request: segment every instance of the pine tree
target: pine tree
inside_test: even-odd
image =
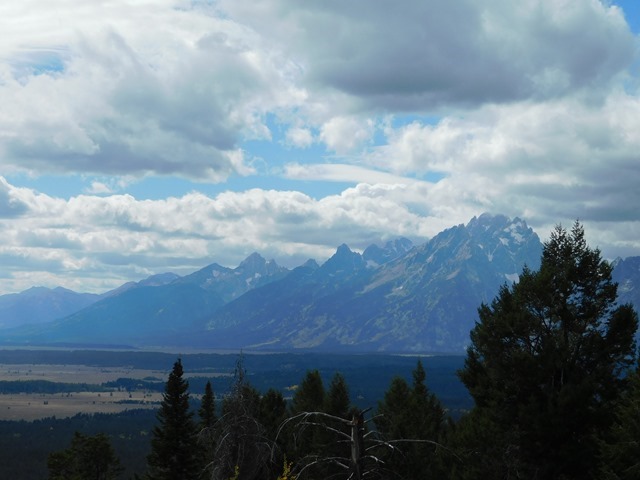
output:
[[[348,435],[350,432],[349,428],[342,422],[334,421],[327,418],[321,422],[330,428],[326,429],[321,429],[317,432],[316,441],[320,449],[317,453],[326,458],[334,458],[342,464],[345,464],[351,456],[351,444],[343,439],[338,437],[334,431],[341,431]],[[343,375],[339,373],[335,373],[327,390],[324,401],[323,412],[338,418],[345,420],[351,420],[353,411],[351,405],[348,386]],[[340,477],[338,476],[345,471],[333,464],[327,464],[323,472],[325,478]]]
[[[292,400],[291,413],[296,414],[302,412],[322,411],[324,402],[325,391],[322,379],[318,370],[312,370],[307,372],[299,387],[296,391]]]
[[[325,396],[325,391],[322,379],[318,370],[312,370],[307,372],[303,380],[293,396],[290,412],[290,416],[293,417],[300,414],[314,412],[322,412],[324,408]],[[293,435],[291,431],[287,436],[295,442],[287,447],[287,451],[292,457],[294,463],[297,463],[303,458],[309,455],[316,455],[322,448],[322,436],[325,430],[320,427],[310,427]]]
[[[636,371],[630,377],[629,387],[616,409],[615,421],[609,433],[602,442],[601,449],[601,457],[602,465],[599,477],[604,480],[634,480],[640,478],[640,372]]]
[[[264,426],[268,438],[275,439],[279,429],[287,414],[287,404],[281,392],[271,388],[260,398],[259,405],[259,421]]]
[[[265,430],[259,420],[260,410],[260,394],[247,380],[242,358],[237,361],[233,382],[230,393],[223,400],[221,412],[221,416],[205,438],[206,444],[206,454],[207,472],[208,478],[224,480],[235,478],[239,480],[250,480],[264,478],[272,467],[271,463],[272,443],[265,435]]]
[[[392,444],[397,441],[392,455],[384,457],[387,465],[387,469],[393,471],[401,478],[413,478],[420,479],[439,478],[438,468],[439,464],[436,459],[436,453],[445,425],[446,416],[443,407],[435,395],[429,391],[426,385],[426,373],[419,359],[413,374],[413,383],[411,388],[400,376],[393,379],[391,384],[378,408],[378,414],[375,418],[377,429],[384,439]]]
[[[190,411],[189,400],[189,384],[183,377],[183,368],[180,358],[175,363],[167,381],[160,409],[157,415],[158,425],[154,427],[150,453],[147,459],[148,463],[148,478],[154,480],[192,480],[197,478],[200,472],[199,461],[197,457],[197,430],[192,418],[194,414]]]
[[[337,372],[332,379],[325,397],[323,411],[329,414],[342,418],[348,418],[351,408],[351,404],[349,394],[349,388],[343,375]]]
[[[93,436],[86,436],[76,431],[68,449],[50,454],[47,462],[50,480],[109,480],[116,479],[123,470],[119,460],[116,456],[108,437],[104,433]]]
[[[482,305],[479,309],[480,320],[471,333],[471,345],[460,377],[475,400],[477,410],[472,418],[498,433],[486,447],[493,449],[502,476],[517,478],[550,478],[583,479],[595,474],[597,465],[598,439],[612,424],[613,404],[624,389],[624,374],[634,361],[634,333],[637,327],[637,316],[630,307],[616,305],[617,285],[611,281],[611,266],[601,259],[599,250],[587,247],[582,226],[577,221],[570,232],[558,226],[544,246],[539,272],[524,270],[518,282],[510,287],[505,285],[490,305]],[[489,452],[480,450],[477,458],[485,458]],[[496,465],[484,475],[496,475]]]
[[[211,383],[209,380],[205,387],[205,391],[201,400],[201,405],[198,411],[198,415],[200,419],[200,423],[199,425],[201,429],[212,428],[217,419],[215,409],[215,399]]]

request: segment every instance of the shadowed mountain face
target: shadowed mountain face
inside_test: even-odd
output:
[[[174,347],[267,349],[271,350],[312,349],[327,351],[463,352],[469,341],[469,332],[477,319],[477,310],[482,302],[489,303],[503,284],[516,281],[524,266],[538,269],[543,244],[523,220],[485,214],[461,225],[445,230],[423,245],[413,246],[407,238],[392,241],[383,246],[369,246],[361,255],[342,244],[333,256],[320,266],[313,259],[291,271],[254,253],[233,270],[214,263],[186,277],[165,274],[122,287],[92,300],[90,304],[54,322],[2,331],[7,343],[42,344],[60,343]],[[620,300],[639,306],[640,256],[615,262],[614,279],[620,283]]]
[[[634,304],[636,311],[640,311],[640,257],[630,257],[624,260],[619,259],[614,262],[614,269],[612,275],[613,280],[618,283],[618,301],[620,304],[629,303]]]
[[[84,308],[99,300],[102,296],[85,293],[78,293],[59,287],[52,289],[41,287],[33,287],[23,292],[0,296],[0,328],[8,328],[26,324],[42,324],[66,316]]]
[[[207,323],[210,342],[223,342],[232,347],[313,348],[328,350],[395,351],[462,351],[468,343],[468,335],[477,317],[477,309],[481,302],[491,301],[502,284],[515,280],[525,264],[537,269],[542,247],[536,234],[523,221],[485,215],[470,222],[444,231],[422,246],[407,251],[375,268],[367,268],[368,262],[345,246],[339,247],[335,255],[318,269],[299,269],[280,281],[248,293],[218,310]]]

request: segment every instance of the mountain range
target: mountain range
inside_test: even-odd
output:
[[[469,332],[477,319],[477,306],[493,300],[501,285],[515,281],[525,265],[535,270],[539,267],[542,244],[536,233],[521,219],[485,214],[445,230],[422,245],[414,245],[406,238],[395,239],[383,246],[371,245],[360,254],[341,244],[333,256],[321,265],[312,259],[291,271],[254,253],[233,269],[214,263],[183,277],[168,273],[156,275],[137,283],[131,282],[101,295],[84,294],[62,289],[33,288],[18,294],[0,296],[0,339],[6,345],[48,345],[153,347],[268,350],[308,350],[364,352],[463,352],[469,341]],[[613,277],[619,284],[619,301],[640,307],[640,256],[614,261]]]

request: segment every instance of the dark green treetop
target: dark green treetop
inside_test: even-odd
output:
[[[630,386],[616,408],[615,420],[610,431],[602,441],[601,454],[602,465],[599,478],[605,480],[634,480],[640,478],[640,372],[636,371],[630,377]]]
[[[611,279],[611,266],[600,257],[600,250],[587,247],[582,226],[577,221],[569,232],[558,225],[544,245],[540,269],[537,273],[525,268],[518,282],[511,286],[503,286],[490,305],[483,304],[479,309],[479,321],[471,333],[471,345],[460,377],[476,402],[476,418],[492,424],[492,429],[501,433],[493,438],[492,449],[500,442],[505,460],[503,475],[519,478],[587,478],[593,474],[597,460],[597,436],[611,425],[612,405],[624,389],[624,374],[634,362],[634,336],[637,326],[637,316],[630,306],[616,304],[617,286]]]
[[[200,472],[200,464],[197,457],[197,431],[189,404],[189,384],[183,377],[184,371],[179,358],[175,363],[167,381],[160,408],[157,414],[158,423],[152,431],[151,452],[148,457],[148,478],[155,480],[191,480],[197,478]]]
[[[296,414],[302,412],[322,411],[325,397],[325,391],[322,379],[318,370],[312,370],[307,372],[303,380],[294,395],[291,408],[292,414]]]
[[[215,409],[215,399],[212,386],[210,381],[207,382],[205,386],[205,391],[202,397],[200,407],[198,411],[198,415],[200,420],[200,429],[210,428],[214,425],[217,419]]]
[[[123,470],[107,436],[101,433],[94,436],[86,436],[76,431],[69,448],[49,455],[47,462],[50,480],[112,480],[117,478]]]
[[[325,396],[323,412],[342,418],[348,418],[351,408],[351,404],[349,394],[349,388],[343,375],[337,372],[333,377]]]
[[[430,392],[426,384],[426,374],[422,362],[418,359],[416,367],[412,373],[413,381],[411,388],[403,378],[397,377],[393,379],[389,388],[385,393],[383,401],[379,403],[375,423],[379,432],[386,441],[395,446],[392,454],[384,457],[387,470],[402,478],[419,478],[423,479],[440,478],[438,470],[439,462],[436,457],[440,440],[445,427],[446,414],[441,404],[434,394]]]

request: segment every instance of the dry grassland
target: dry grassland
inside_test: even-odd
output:
[[[119,392],[84,392],[57,394],[0,394],[0,420],[34,420],[49,417],[63,418],[73,416],[79,413],[117,413],[128,409],[151,408],[157,408],[162,398],[162,394],[157,392],[150,393],[140,392]]]
[[[137,391],[128,392],[115,390],[111,392],[83,392],[48,394],[8,394],[0,391],[0,420],[32,420],[54,416],[58,418],[70,417],[78,413],[114,413],[133,408],[157,408],[162,398],[162,394],[157,392]],[[123,377],[141,379],[152,377],[165,382],[169,371],[138,370],[125,367],[94,367],[82,365],[12,365],[0,365],[0,380],[14,381],[19,380],[45,380],[53,382],[97,384],[97,385]]]
[[[83,365],[16,364],[0,365],[0,380],[14,381],[19,380],[45,380],[53,382],[99,384],[124,377],[138,379],[150,377],[165,381],[171,370],[161,371],[134,369],[127,367],[95,367]]]

